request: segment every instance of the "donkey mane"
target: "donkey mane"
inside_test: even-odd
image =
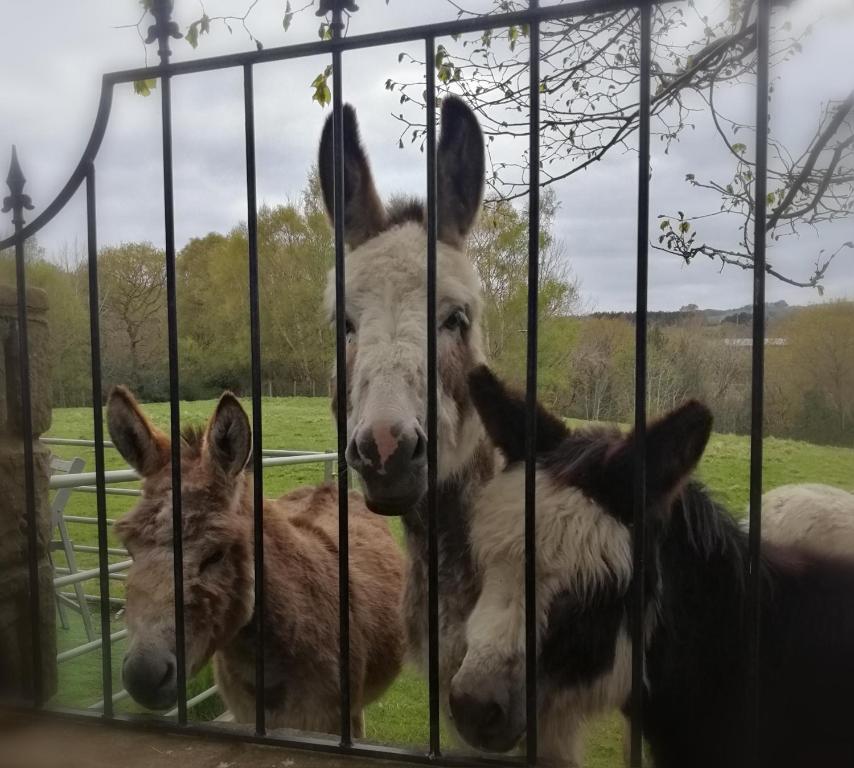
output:
[[[385,229],[388,230],[407,223],[425,224],[426,219],[424,201],[418,198],[405,196],[395,196],[390,199],[386,207],[386,214]]]
[[[724,506],[715,500],[707,488],[698,480],[690,480],[675,501],[672,524],[684,526],[685,540],[696,555],[705,560],[716,555],[731,554],[735,565],[742,568],[743,572],[747,574],[747,536]]]
[[[186,458],[192,459],[200,457],[203,444],[206,428],[205,424],[197,423],[192,423],[182,426],[181,432],[183,452]]]

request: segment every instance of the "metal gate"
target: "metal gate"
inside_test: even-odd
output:
[[[103,78],[100,105],[91,137],[76,170],[56,198],[28,225],[23,214],[33,208],[14,148],[3,212],[11,211],[15,234],[0,243],[0,250],[15,248],[20,371],[25,453],[25,483],[33,647],[34,707],[44,706],[38,615],[39,596],[26,295],[24,245],[59,213],[81,186],[86,186],[93,419],[96,465],[102,637],[109,637],[109,586],[99,319],[95,161],[109,120],[114,87],[139,80],[160,78],[172,465],[174,584],[183,584],[182,545],[179,382],[174,226],[171,80],[182,75],[242,67],[244,90],[254,467],[255,620],[259,629],[264,623],[263,536],[261,517],[263,494],[261,376],[253,70],[255,64],[319,55],[332,57],[335,173],[334,210],[344,210],[342,52],[390,44],[422,41],[425,47],[428,275],[428,472],[429,752],[352,742],[351,734],[349,674],[348,476],[345,459],[347,440],[346,409],[338,408],[340,681],[341,703],[340,739],[268,736],[265,724],[263,631],[256,631],[256,720],[254,732],[187,723],[183,591],[175,588],[176,651],[179,700],[177,722],[146,720],[143,725],[323,751],[447,765],[520,764],[517,758],[467,758],[440,754],[438,662],[438,535],[436,519],[437,484],[436,247],[437,239],[435,38],[514,25],[527,25],[530,33],[529,192],[526,473],[525,478],[525,538],[527,763],[537,763],[535,504],[534,463],[537,360],[540,170],[539,158],[540,24],[595,13],[636,9],[640,31],[640,98],[638,176],[635,392],[635,429],[638,436],[634,489],[632,638],[642,638],[643,626],[647,296],[649,216],[651,19],[653,7],[663,0],[588,0],[544,7],[532,0],[526,10],[348,37],[343,37],[345,0],[329,0],[332,38],[328,40],[175,63],[170,62],[169,36],[179,36],[171,16],[171,0],[154,0],[152,36],[159,40],[158,66],[108,73]],[[759,596],[766,263],[765,249],[767,141],[758,141],[755,176],[750,514],[749,688],[755,716],[758,712]],[[756,127],[759,138],[768,135],[770,0],[757,0],[756,38],[757,46]],[[339,402],[346,402],[344,283],[344,216],[335,215],[335,283],[337,390]],[[640,766],[644,643],[633,642],[631,718],[632,766]],[[102,644],[103,714],[74,713],[142,726],[142,722],[113,713],[110,643]]]

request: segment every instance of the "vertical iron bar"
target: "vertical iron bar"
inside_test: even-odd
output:
[[[761,507],[763,468],[765,303],[768,139],[769,117],[769,61],[771,6],[770,0],[758,0],[756,26],[757,48],[756,139],[756,159],[754,227],[753,316],[753,341],[752,356],[749,531],[749,564],[750,570],[748,616],[747,626],[749,661],[748,699],[752,726],[752,741],[754,762],[758,761],[758,731],[760,707],[759,674],[761,617],[760,613]]]
[[[112,645],[105,639],[110,637],[110,593],[106,491],[104,453],[102,372],[101,359],[100,318],[97,248],[96,193],[95,164],[90,161],[87,168],[86,184],[88,268],[93,426],[95,462],[100,604],[101,646],[103,715],[107,718],[113,717],[112,682]]]
[[[436,102],[435,62],[435,40],[432,36],[425,39],[425,59],[426,81],[425,97],[426,115],[427,187],[427,445],[428,472],[427,501],[428,543],[428,694],[429,716],[429,754],[438,758],[441,749],[440,742],[439,639],[437,482],[438,461],[437,392],[437,340],[436,273],[438,225],[437,210]]]
[[[255,639],[256,733],[263,736],[266,730],[265,715],[264,618],[264,556],[263,511],[264,503],[262,449],[261,361],[259,290],[256,180],[253,67],[248,63],[244,68],[244,101],[247,187],[247,217],[250,318],[251,375],[253,442],[252,447],[253,467],[254,555],[255,601],[254,605]]]
[[[25,241],[21,236],[24,221],[23,210],[32,208],[29,197],[23,194],[25,179],[19,165],[16,149],[13,145],[9,175],[7,181],[11,195],[6,199],[3,211],[12,210],[14,231],[16,236],[15,247],[19,371],[21,406],[21,424],[24,462],[24,494],[27,531],[30,625],[32,646],[33,698],[35,707],[41,707],[45,702],[40,616],[41,593],[39,579],[38,544],[38,519],[35,502],[35,473],[34,464],[28,318],[25,254]]]
[[[631,768],[640,768],[642,764],[642,744],[645,644],[644,620],[645,586],[646,445],[647,309],[648,287],[649,191],[650,159],[650,78],[651,56],[651,5],[645,4],[640,8],[639,125],[636,321],[635,400],[635,445],[633,531],[633,595],[632,618]]]
[[[528,765],[537,765],[538,756],[537,667],[536,544],[536,453],[537,429],[536,416],[537,392],[540,207],[540,32],[539,23],[535,21],[530,25],[529,82],[529,210],[527,328],[525,506],[525,612],[526,662],[526,752]],[[533,11],[539,7],[539,0],[530,0],[530,7]]]
[[[175,252],[173,172],[171,115],[171,77],[167,74],[161,78],[162,132],[166,274],[167,292],[167,319],[170,405],[173,538],[173,564],[176,652],[176,670],[178,694],[178,722],[183,725],[187,722],[186,689],[186,658],[184,617],[181,470],[181,450],[178,355],[178,343]]]
[[[333,52],[333,114],[334,198],[336,355],[338,482],[339,505],[339,654],[341,737],[341,746],[352,745],[350,710],[350,650],[349,581],[348,476],[346,460],[348,395],[347,388],[345,279],[345,230],[344,137],[342,76],[343,72],[341,51],[337,48]],[[341,3],[336,3],[333,12],[331,28],[334,39],[340,39],[343,29]]]

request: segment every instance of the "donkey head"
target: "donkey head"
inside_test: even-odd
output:
[[[427,238],[423,205],[412,201],[385,207],[377,194],[352,107],[344,106],[343,123],[345,192],[343,214],[348,252],[345,273],[347,348],[347,404],[333,402],[333,409],[346,406],[349,438],[347,462],[361,475],[368,507],[383,514],[402,514],[417,503],[426,489],[427,341]],[[484,434],[469,399],[466,374],[483,357],[480,327],[481,303],[478,277],[463,248],[480,206],[484,182],[484,145],[477,119],[463,102],[451,96],[443,101],[437,161],[437,200],[439,240],[437,252],[438,447],[440,483],[469,461]],[[334,167],[332,118],[325,125],[320,146],[319,163],[322,188],[329,216],[334,218]],[[334,311],[334,276],[330,275],[326,302],[331,315]]]
[[[568,716],[582,717],[625,705],[631,687],[631,644],[627,621],[628,598],[632,575],[631,523],[633,518],[633,485],[636,438],[603,427],[570,432],[562,422],[541,409],[537,421],[537,599],[539,695],[560,692]],[[467,624],[467,654],[451,685],[450,704],[456,728],[471,745],[503,752],[514,747],[525,731],[524,457],[525,453],[524,398],[509,391],[483,366],[471,375],[473,400],[490,437],[507,458],[507,468],[483,487],[471,519],[472,549],[482,575],[482,591]],[[711,414],[703,405],[690,401],[648,427],[646,444],[648,513],[656,531],[666,522],[673,501],[701,457],[711,430]]]
[[[245,467],[250,453],[250,427],[245,413],[234,395],[224,394],[205,430],[186,431],[181,448],[182,505],[185,625],[188,674],[194,674],[251,619],[254,588],[253,560],[251,540],[252,524]],[[125,616],[130,644],[124,658],[122,674],[124,685],[138,703],[152,709],[166,709],[176,702],[176,638],[174,616],[171,452],[169,439],[149,422],[130,393],[123,388],[116,388],[108,402],[108,427],[117,450],[143,477],[141,501],[115,525],[115,531],[134,559],[127,579]]]

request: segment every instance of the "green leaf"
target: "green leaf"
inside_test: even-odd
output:
[[[312,82],[310,87],[314,89],[312,100],[317,102],[323,108],[331,102],[331,92],[328,84],[328,80],[332,73],[332,68],[329,64]]]
[[[185,36],[187,42],[195,49],[198,47],[199,25],[199,20],[190,25]]]
[[[767,198],[766,198],[768,206],[769,205],[773,205],[773,204],[775,200],[775,194],[776,193],[772,192],[767,194]]]
[[[679,229],[682,234],[683,234],[687,233],[690,229],[690,224],[688,221],[684,221],[680,223]]]
[[[206,34],[210,32],[210,18],[205,13],[200,20],[200,31],[202,34]]]
[[[661,223],[659,228],[663,231],[671,227],[670,221],[668,219],[664,219]]]
[[[741,155],[747,150],[747,146],[742,143],[736,143],[732,145],[732,149],[736,154]]]
[[[290,0],[286,2],[285,14],[283,18],[283,27],[285,31],[288,31],[293,19],[293,14],[291,6]]]
[[[145,97],[149,96],[152,90],[156,88],[157,80],[155,79],[144,79],[142,80],[138,80],[134,82],[134,92],[138,95]]]
[[[325,82],[316,87],[312,99],[313,101],[317,101],[320,106],[324,107],[331,102],[331,91]]]

